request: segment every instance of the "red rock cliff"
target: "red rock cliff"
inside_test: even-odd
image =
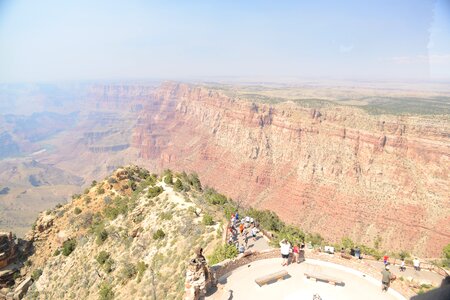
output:
[[[348,235],[354,240],[371,245],[377,235],[382,236],[382,246],[394,250],[408,249],[418,254],[437,257],[445,244],[450,242],[449,160],[450,153],[449,122],[416,117],[370,116],[360,110],[348,107],[338,107],[319,109],[304,108],[288,103],[270,106],[227,97],[219,92],[183,84],[168,83],[157,89],[144,105],[132,138],[132,147],[138,149],[140,157],[148,163],[163,168],[184,169],[198,172],[203,183],[215,187],[220,191],[249,205],[274,210],[286,221],[299,225],[307,231],[319,233],[328,239],[337,241]]]

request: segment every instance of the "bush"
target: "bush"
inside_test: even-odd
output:
[[[181,192],[183,190],[183,186],[181,180],[177,179],[174,184],[174,190],[177,192]]]
[[[60,249],[56,249],[53,254],[53,256],[56,256],[60,255],[61,252]]]
[[[141,282],[144,273],[147,269],[148,267],[149,266],[142,261],[139,261],[136,266],[137,271],[138,275],[137,281],[138,283]]]
[[[97,262],[101,265],[104,265],[106,261],[110,258],[110,254],[109,253],[105,251],[101,251],[97,256],[96,258]]]
[[[94,179],[91,184],[91,187],[94,187],[97,183],[96,179],[95,181]]]
[[[113,184],[117,183],[117,180],[115,178],[111,177],[110,178],[109,177],[107,181],[109,184]]]
[[[189,174],[188,178],[188,182],[194,189],[198,191],[202,191],[202,186],[197,174],[195,173],[191,173],[193,174]]]
[[[173,184],[173,177],[172,173],[167,173],[169,174],[165,175],[164,180],[165,183],[171,185]]]
[[[81,213],[83,211],[78,207],[77,206],[74,210],[74,213],[77,215]]]
[[[172,213],[168,212],[164,212],[159,215],[159,216],[161,220],[172,220],[173,217]]]
[[[212,254],[208,257],[209,265],[213,265],[218,263],[226,259],[231,259],[237,257],[238,253],[238,252],[237,248],[233,245],[223,244],[225,245],[218,245],[214,250]]]
[[[275,233],[275,237],[273,241],[274,246],[278,246],[280,241],[285,238],[291,245],[303,243],[305,240],[305,233],[300,229],[296,227],[292,226],[285,226],[277,233]]]
[[[101,187],[97,189],[97,194],[100,195],[105,193],[105,189],[102,187]]]
[[[153,239],[156,240],[160,240],[164,238],[165,236],[165,234],[163,230],[162,229],[158,229],[153,235]]]
[[[134,265],[131,263],[125,263],[122,268],[121,271],[121,275],[123,279],[130,279],[137,275],[137,271],[135,265]]]
[[[214,189],[210,188],[208,188],[205,192],[204,194],[207,202],[213,205],[223,205],[227,203],[228,201],[227,197],[221,194],[216,192]]]
[[[162,187],[158,186],[154,186],[156,187],[150,187],[148,190],[148,194],[147,194],[149,198],[153,198],[157,196],[163,192],[164,191]]]
[[[108,232],[104,229],[97,231],[96,234],[96,243],[99,245],[103,244],[103,242],[107,239],[108,235]]]
[[[445,259],[450,260],[450,244],[447,244],[443,249],[443,254],[444,258],[447,258]]]
[[[108,258],[103,265],[103,268],[106,273],[110,273],[113,269],[113,267],[114,261],[110,258]]]
[[[73,239],[69,239],[71,240],[66,240],[63,244],[62,250],[62,254],[65,256],[68,256],[75,250],[76,246],[77,245],[75,240]]]
[[[341,246],[345,249],[350,249],[354,248],[354,242],[348,237],[343,237],[341,241]]]
[[[32,274],[31,277],[34,280],[32,281],[37,281],[42,274],[44,272],[40,269],[35,269]]]
[[[114,292],[110,284],[106,282],[103,282],[99,287],[99,300],[112,300],[114,297]]]
[[[209,226],[214,224],[214,221],[211,215],[207,214],[204,214],[203,217],[203,221],[202,219],[203,224]]]
[[[84,190],[84,194],[88,194],[90,190],[89,188],[85,188]]]

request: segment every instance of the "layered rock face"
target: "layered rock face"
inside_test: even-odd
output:
[[[340,106],[332,106],[320,109],[308,108],[288,103],[273,105],[259,104],[229,97],[217,91],[181,84],[170,83],[162,86],[150,95],[139,115],[132,139],[132,147],[138,150],[140,158],[148,165],[198,172],[203,182],[214,187],[247,205],[274,210],[285,220],[300,226],[309,232],[316,232],[333,241],[339,241],[344,235],[370,246],[377,237],[381,237],[383,248],[394,250],[406,249],[418,254],[433,257],[439,256],[443,246],[450,242],[450,182],[449,178],[450,152],[449,119],[382,115],[371,116],[356,108]]]

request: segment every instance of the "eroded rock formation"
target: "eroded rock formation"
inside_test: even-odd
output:
[[[186,169],[198,172],[202,181],[239,200],[243,200],[245,204],[275,210],[283,219],[300,226],[310,232],[318,232],[328,239],[338,241],[344,236],[370,245],[378,235],[382,238],[382,246],[394,250],[408,249],[422,255],[439,256],[443,246],[450,241],[450,191],[448,167],[450,162],[449,122],[444,118],[409,116],[369,115],[356,108],[339,106],[311,109],[288,103],[273,105],[253,103],[229,97],[217,91],[181,84],[169,83],[156,90],[149,98],[139,115],[132,139],[132,147],[136,149],[144,163],[162,168]]]

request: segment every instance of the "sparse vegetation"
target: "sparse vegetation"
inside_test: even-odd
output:
[[[163,230],[162,229],[158,229],[153,235],[153,239],[156,240],[160,240],[164,238],[165,236],[165,234]]]
[[[208,261],[209,265],[213,265],[218,263],[226,259],[230,259],[234,258],[238,255],[238,251],[236,247],[233,245],[223,244],[225,245],[218,245],[214,250],[212,254],[208,257]]]
[[[139,261],[136,266],[137,272],[138,273],[137,277],[137,281],[138,283],[141,282],[144,273],[147,269],[148,267],[149,266],[142,261]]]
[[[131,263],[127,262],[126,261],[123,266],[120,273],[123,281],[126,281],[133,278],[137,274],[137,270],[135,265]]]
[[[96,258],[97,262],[101,265],[105,264],[106,261],[110,258],[110,254],[109,253],[105,251],[101,251],[97,256]]]
[[[148,198],[153,198],[157,196],[163,192],[164,191],[162,187],[158,186],[154,186],[156,187],[150,187],[148,190],[148,194],[147,192]]]
[[[74,212],[77,216],[78,215],[83,211],[78,207],[75,207]]]
[[[214,225],[214,221],[211,215],[210,215],[206,213],[206,214],[203,215],[203,219],[202,221],[204,225],[209,226]]]
[[[35,269],[32,274],[31,277],[34,280],[32,281],[37,281],[42,274],[44,272],[40,269]]]
[[[112,287],[109,283],[105,282],[103,282],[99,287],[99,300],[110,300],[114,299],[114,295],[115,295]]]
[[[77,244],[75,240],[73,239],[69,239],[71,240],[67,240],[63,243],[62,250],[62,254],[65,256],[69,256],[75,249]]]

